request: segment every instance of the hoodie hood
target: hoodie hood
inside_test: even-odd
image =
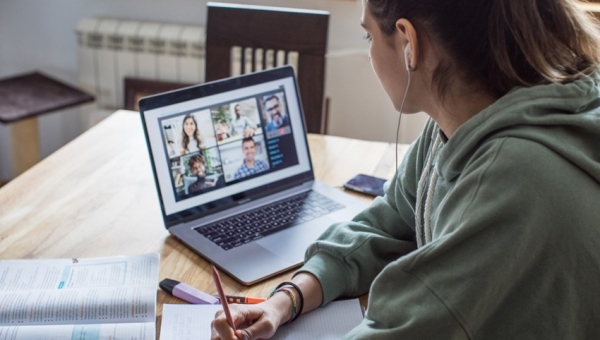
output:
[[[479,147],[487,141],[497,138],[510,137],[527,139],[542,144],[563,157],[600,182],[600,76],[598,72],[566,84],[553,84],[530,87],[517,87],[459,127],[440,152],[437,162],[437,168],[441,177],[450,182],[456,180]]]

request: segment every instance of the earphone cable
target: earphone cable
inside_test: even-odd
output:
[[[407,95],[411,80],[411,72],[412,71],[408,70],[408,79],[406,88],[404,96],[401,104],[401,108],[400,108],[398,121],[395,146],[395,168],[397,172],[398,166],[398,154],[399,132],[403,108]]]

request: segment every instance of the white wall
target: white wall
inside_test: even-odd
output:
[[[204,24],[206,15],[206,0],[0,0],[0,78],[35,70],[39,70],[73,85],[77,85],[77,49],[75,28],[81,17],[92,16],[196,24]],[[230,2],[327,10],[331,12],[330,23],[329,52],[338,57],[328,60],[327,90],[336,97],[332,98],[330,128],[330,133],[368,139],[391,141],[395,140],[395,124],[397,116],[372,73],[366,56],[367,44],[362,38],[365,34],[359,24],[362,7],[360,0],[238,0]],[[77,108],[39,117],[42,156],[45,157],[81,133],[83,124]],[[0,124],[0,180],[11,179],[9,128]],[[382,105],[373,107],[376,119],[365,119],[363,113],[368,109],[355,110],[352,100],[356,101],[358,93],[365,99],[357,102],[365,104],[373,101]],[[403,118],[402,141],[408,142],[414,138],[414,128],[404,128],[405,122],[411,120]],[[339,57],[349,52],[347,60]],[[367,135],[365,131],[378,131],[374,134]],[[344,86],[346,82],[356,87]],[[344,71],[346,66],[353,71]],[[355,123],[346,124],[341,121]]]
[[[326,94],[331,100],[328,127],[328,134],[344,136],[368,140],[394,142],[396,138],[399,114],[394,108],[373,71],[366,51],[333,52],[327,58]],[[399,143],[409,143],[418,137],[426,120],[427,116],[423,113],[411,115],[403,115],[399,134]]]

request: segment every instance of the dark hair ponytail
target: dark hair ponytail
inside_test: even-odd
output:
[[[442,60],[433,73],[433,82],[440,98],[445,95],[456,70],[468,82],[476,83],[495,96],[502,96],[515,86],[531,86],[548,83],[565,83],[591,73],[600,66],[600,31],[595,20],[580,7],[575,0],[474,0],[457,2],[442,0],[365,0],[368,8],[385,34],[393,34],[396,21],[401,18],[409,19],[420,34],[427,33],[450,59]]]
[[[588,74],[597,68],[600,43],[597,37],[598,31],[595,23],[572,1],[525,1],[495,0],[490,17],[491,47],[496,53],[496,64],[504,79],[498,82],[491,80],[499,88],[506,92],[515,84],[531,86],[543,83],[562,83],[571,81],[584,74]]]

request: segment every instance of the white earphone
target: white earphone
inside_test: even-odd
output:
[[[412,52],[410,44],[407,44],[404,51],[405,57],[405,62],[406,70],[409,71],[410,71],[409,57],[409,53],[411,53]]]
[[[411,72],[409,60],[409,54],[412,52],[410,44],[407,44],[404,51],[405,57],[405,65],[408,72],[406,89],[404,94],[399,112],[399,116],[396,135],[396,170],[398,167],[398,147],[399,132],[401,120],[402,113],[408,90],[410,86],[411,76]]]

